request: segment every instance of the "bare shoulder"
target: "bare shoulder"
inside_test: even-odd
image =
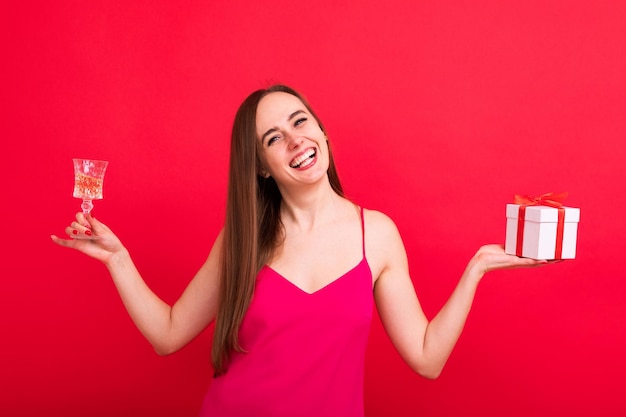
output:
[[[387,237],[399,237],[399,232],[395,223],[389,216],[382,212],[375,210],[364,209],[364,218],[366,233],[378,239],[376,240]]]
[[[382,212],[374,210],[364,210],[365,235],[366,255],[375,280],[392,264],[402,260],[406,257],[404,246],[398,229],[395,223],[389,216]]]

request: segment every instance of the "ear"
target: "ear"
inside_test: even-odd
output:
[[[270,176],[270,174],[266,171],[263,169],[261,169],[258,174],[259,175],[263,177],[264,178],[269,178]]]

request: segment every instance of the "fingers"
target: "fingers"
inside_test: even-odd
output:
[[[515,255],[505,253],[504,246],[497,244],[489,244],[491,245],[486,245],[480,248],[478,253],[490,263],[495,264],[499,268],[531,267],[537,267],[560,262],[562,260],[541,260],[530,258],[519,257]]]
[[[91,225],[89,221],[88,220],[89,215],[90,214],[86,215],[82,212],[78,212],[76,215],[76,222],[83,226],[87,228],[91,228]]]
[[[76,221],[71,224],[71,226],[66,229],[66,233],[73,238],[81,237],[88,237],[92,238],[98,235],[102,235],[110,231],[110,229],[90,214],[84,214],[81,212],[76,213]]]
[[[110,229],[90,214],[86,215],[86,219],[89,225],[89,228],[96,234],[102,234],[106,232],[110,232]]]
[[[70,239],[62,239],[55,235],[51,235],[51,240],[56,244],[60,246],[69,248],[76,249],[76,245],[79,241],[80,240]]]
[[[485,272],[503,269],[526,268],[534,268],[539,267],[553,263],[552,261],[518,257],[517,256],[505,253],[501,245],[487,245],[480,248],[476,255],[475,260],[480,270]]]
[[[66,240],[63,246],[77,248],[74,244],[70,243],[76,240],[86,240],[95,243],[96,239],[101,242],[116,243],[120,244],[119,240],[108,227],[89,214],[86,215],[81,212],[76,214],[75,219],[69,226],[65,228],[65,233],[72,239]],[[55,236],[51,239],[56,243],[61,244],[62,239]]]
[[[548,264],[548,261],[544,260],[537,260],[526,258],[519,258],[520,260],[520,264],[521,266],[532,267],[536,267],[543,266]]]
[[[91,225],[88,223],[86,225],[77,221],[73,221],[70,226],[65,229],[67,235],[73,238],[90,238],[94,235],[91,229]]]
[[[51,235],[51,240],[55,243],[61,246],[67,247],[69,246],[68,243],[70,241],[59,238],[55,235]]]
[[[66,234],[73,239],[93,239],[100,233],[106,232],[108,228],[98,221],[90,214],[85,214],[81,212],[78,212],[75,217],[76,220],[71,223],[65,230]]]

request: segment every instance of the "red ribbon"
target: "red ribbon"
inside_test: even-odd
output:
[[[525,195],[524,196],[518,195],[514,195],[514,204],[526,206],[534,206],[541,205],[548,206],[556,208],[562,208],[562,202],[568,195],[567,191],[563,193],[547,193],[537,197],[532,197]]]
[[[558,217],[555,254],[554,259],[561,259],[562,255],[562,250],[564,230],[565,209],[563,207],[562,201],[567,197],[568,193],[547,193],[537,197],[514,195],[514,203],[519,205],[516,251],[516,255],[521,257],[524,237],[524,227],[526,206],[548,206],[558,209]]]

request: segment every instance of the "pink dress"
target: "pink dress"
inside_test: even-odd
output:
[[[373,308],[372,274],[366,259],[363,243],[363,258],[353,269],[312,294],[303,291],[268,266],[259,271],[254,297],[240,329],[240,344],[248,353],[233,353],[227,373],[213,379],[203,404],[201,417],[364,417],[363,390],[364,361]],[[361,220],[363,228],[363,213],[361,209]]]

